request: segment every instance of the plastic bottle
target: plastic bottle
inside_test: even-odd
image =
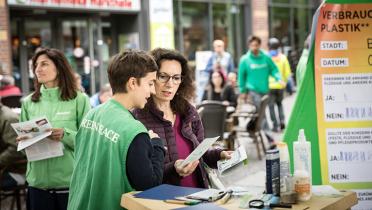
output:
[[[290,160],[289,156],[288,147],[286,143],[282,142],[278,142],[277,145],[278,151],[279,149],[280,163],[280,193],[284,193],[288,191],[289,191],[286,181],[287,181],[287,178],[291,176],[290,167]]]
[[[268,194],[272,194],[278,196],[280,196],[280,169],[279,150],[277,149],[273,149],[271,150],[267,150],[266,153],[266,193]]]
[[[299,129],[298,141],[294,142],[293,146],[294,150],[294,186],[297,193],[297,197],[299,201],[308,201],[311,197],[311,190],[312,180],[311,176],[312,172],[311,165],[311,146],[310,142],[306,140],[305,134],[303,129]]]

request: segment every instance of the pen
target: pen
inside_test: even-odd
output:
[[[221,204],[221,205],[226,203],[231,197],[232,192],[227,192],[222,198],[216,201],[217,204]]]
[[[292,205],[290,204],[284,204],[278,203],[280,204],[270,204],[269,207],[274,208],[278,207],[279,208],[292,208]]]
[[[164,200],[164,202],[174,204],[190,205],[195,205],[201,203],[201,201],[189,201],[173,200]]]

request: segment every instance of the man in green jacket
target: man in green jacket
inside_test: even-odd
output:
[[[281,84],[286,85],[282,81],[277,67],[270,57],[266,54],[260,50],[261,43],[261,39],[256,36],[252,36],[248,38],[247,42],[249,50],[246,54],[241,57],[238,72],[239,86],[241,94],[241,98],[245,101],[247,98],[248,92],[251,97],[253,103],[258,111],[260,108],[261,98],[269,92],[269,76],[271,75],[277,81]],[[269,128],[265,118],[261,125],[263,129],[268,130]],[[265,133],[266,137],[267,137],[269,142],[273,144],[274,140],[269,134]]]
[[[114,56],[108,67],[108,77],[113,93],[112,99],[90,111],[82,122],[77,134],[75,146],[75,158],[74,169],[71,182],[68,209],[73,210],[99,210],[106,209],[111,210],[120,209],[120,199],[122,194],[135,190],[144,190],[162,183],[164,152],[162,141],[156,134],[147,130],[143,124],[134,118],[130,111],[135,108],[143,108],[150,97],[150,93],[155,93],[154,84],[156,77],[157,66],[152,57],[143,51],[129,50]]]
[[[280,74],[277,67],[270,57],[260,50],[261,43],[261,39],[256,36],[252,36],[248,38],[247,42],[249,50],[246,54],[241,57],[240,61],[238,74],[239,86],[242,99],[246,100],[248,92],[252,98],[254,104],[258,109],[261,99],[261,97],[269,92],[269,75],[274,76],[275,80],[281,82]]]
[[[13,186],[17,185],[17,181],[8,173],[10,169],[14,169],[18,171],[25,171],[26,167],[26,162],[15,165],[17,161],[25,160],[23,153],[17,151],[17,147],[16,140],[17,134],[13,129],[10,124],[18,122],[18,117],[16,113],[15,113],[9,108],[5,106],[0,103],[0,171],[6,169],[1,176],[0,184],[0,189],[2,189]]]

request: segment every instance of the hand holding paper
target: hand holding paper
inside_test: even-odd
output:
[[[198,166],[199,162],[198,160],[192,162],[188,164],[183,167],[181,165],[184,160],[180,159],[175,162],[174,166],[176,170],[176,171],[180,176],[185,177],[193,173],[197,166]]]
[[[18,151],[22,150],[51,135],[52,133],[51,129],[51,125],[45,117],[41,117],[43,118],[39,118],[32,120],[24,122],[16,123],[12,123],[11,125],[17,134],[18,136],[16,140],[20,143],[18,143],[17,151]]]
[[[240,162],[246,159],[247,157],[246,152],[243,146],[240,146],[238,149],[231,154],[231,158],[229,159],[221,160],[217,162],[217,166],[220,173],[220,174],[224,172],[226,170],[236,165]]]
[[[219,140],[219,136],[211,138],[207,138],[205,139],[197,146],[199,147],[195,148],[193,152],[181,163],[180,167],[183,167],[192,162],[200,159],[203,155],[213,144],[215,142],[216,142],[218,138]]]
[[[222,151],[220,154],[221,160],[226,160],[231,159],[232,155],[234,152],[235,151]]]
[[[63,128],[52,128],[52,127],[47,118],[43,117],[24,122],[16,123],[11,124],[11,125],[18,135],[17,139],[18,143],[17,151],[25,149],[28,161],[33,161],[46,159],[63,155],[63,146],[60,141],[63,136]],[[46,137],[50,137],[58,141],[51,141]]]
[[[30,135],[21,135],[23,136],[19,136],[16,138],[16,142],[19,143],[19,142],[33,137],[29,136]]]
[[[52,128],[47,130],[52,132],[50,136],[50,139],[57,141],[61,141],[64,135],[64,129],[62,128]]]

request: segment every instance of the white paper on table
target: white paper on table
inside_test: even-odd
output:
[[[205,152],[215,143],[220,136],[216,136],[218,137],[207,138],[202,141],[203,142],[199,144],[197,148],[195,148],[193,152],[181,163],[180,167],[183,167],[190,163],[200,159]]]
[[[218,198],[225,193],[225,191],[216,189],[207,189],[199,192],[194,193],[186,196],[186,198],[193,199],[208,201],[213,201]]]
[[[11,125],[13,129],[14,129],[18,136],[26,136],[29,138],[24,140],[23,140],[18,143],[17,151],[18,151],[22,150],[51,135],[52,132],[47,130],[52,128],[51,124],[49,122],[46,117],[40,117],[42,118],[38,118],[31,120],[27,121],[18,123],[12,123]]]
[[[44,139],[26,148],[25,150],[28,161],[34,161],[52,158],[55,157],[63,156],[63,144],[59,141],[54,141],[47,138]]]
[[[238,148],[238,149],[231,154],[231,158],[230,159],[222,160],[217,161],[217,164],[218,170],[220,174],[244,160],[247,159],[247,155],[243,145]]]
[[[316,195],[317,196],[324,196],[337,197],[342,196],[342,193],[333,187],[329,185],[313,185],[312,188],[312,194]]]

